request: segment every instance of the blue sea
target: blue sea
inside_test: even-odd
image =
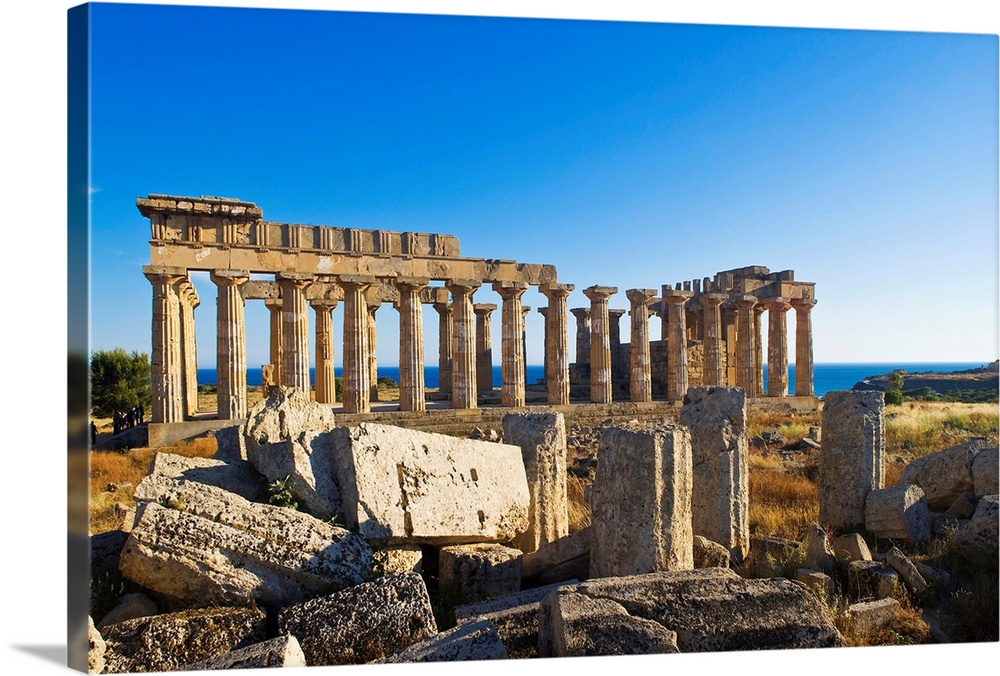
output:
[[[869,376],[885,374],[897,369],[903,369],[910,373],[918,373],[927,371],[950,372],[982,367],[988,364],[977,362],[951,363],[925,363],[835,363],[814,365],[814,386],[816,395],[821,396],[830,391],[850,389],[857,383]],[[216,368],[198,368],[198,385],[216,384]],[[430,388],[438,387],[438,367],[425,367],[425,385]],[[528,365],[527,370],[527,383],[532,384],[543,377],[543,365]],[[389,377],[399,382],[399,368],[395,366],[378,366],[378,375]],[[248,386],[260,386],[262,380],[260,368],[252,368],[247,370]],[[501,367],[498,365],[493,367],[493,386],[499,388],[502,382]],[[789,392],[794,392],[795,382],[795,365],[789,365]],[[336,376],[342,376],[342,368],[335,368]],[[313,380],[315,377],[315,370],[311,369]],[[767,365],[764,369],[766,382]]]

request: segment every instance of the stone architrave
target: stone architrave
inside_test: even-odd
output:
[[[371,277],[359,276],[341,276],[337,282],[344,290],[344,304],[343,409],[345,413],[370,413],[370,369],[368,313],[365,292],[375,280]]]
[[[552,405],[569,405],[569,363],[567,333],[567,298],[574,289],[574,285],[550,283],[540,287],[540,292],[548,298],[549,304],[544,314],[546,319],[545,342],[545,375],[547,386],[547,404]]]
[[[727,294],[715,293],[707,293],[700,296],[703,309],[704,349],[704,364],[702,381],[704,386],[721,386],[725,384],[725,375],[723,369],[721,331],[721,305],[727,298]]]
[[[145,266],[143,270],[153,289],[152,334],[152,349],[150,361],[151,385],[151,422],[156,423],[178,422],[183,420],[182,362],[180,326],[180,309],[176,283],[185,277],[183,270]]]
[[[691,437],[687,429],[679,426],[659,424],[643,429],[611,427],[600,438],[599,450],[600,461],[593,486],[591,577],[639,574],[660,571],[688,570],[693,568],[692,517],[691,510],[692,475]]]
[[[768,350],[768,372],[767,395],[771,397],[785,397],[788,393],[788,365],[786,312],[791,306],[786,298],[769,298],[764,301],[769,317]]]
[[[195,330],[194,310],[200,305],[200,299],[194,287],[189,280],[183,280],[178,287],[178,292],[180,307],[180,322],[183,370],[184,412],[186,417],[194,416],[198,410],[197,355],[197,344]]]
[[[441,595],[454,605],[483,601],[520,591],[522,551],[494,543],[475,544],[446,546],[439,549],[439,587]]]
[[[520,447],[527,478],[530,498],[528,529],[516,539],[515,544],[524,553],[534,552],[544,545],[567,535],[569,523],[566,489],[566,441],[564,416],[559,412],[546,413],[509,413],[503,417],[503,442]]]
[[[612,386],[608,299],[618,291],[617,287],[601,286],[591,286],[583,290],[584,295],[591,300],[591,341],[590,400],[595,403],[610,403],[612,399]]]
[[[421,411],[426,410],[424,378],[424,357],[422,307],[419,293],[430,283],[428,278],[407,278],[401,277],[395,279],[395,285],[399,291],[400,299],[398,306],[400,326],[400,382],[399,406],[401,411]]]
[[[447,286],[452,295],[453,328],[452,333],[452,407],[456,409],[477,409],[475,327],[472,295],[481,285],[480,281],[468,280],[449,280]]]
[[[680,423],[689,429],[691,437],[692,467],[692,483],[691,506],[693,532],[725,546],[736,561],[740,561],[749,553],[750,543],[748,511],[749,505],[749,473],[746,394],[741,388],[699,387],[690,389],[680,416]]]
[[[650,353],[648,322],[649,318],[648,303],[656,294],[655,289],[631,289],[626,291],[626,295],[631,304],[630,359],[630,399],[634,402],[650,402],[652,398]]]
[[[375,315],[381,305],[381,301],[369,299],[366,299],[367,309],[367,321],[368,339],[367,343],[369,367],[368,368],[370,393],[369,394],[370,401],[379,401],[377,359],[376,354],[377,336]]]
[[[790,302],[796,313],[796,337],[795,396],[813,396],[814,392],[813,375],[813,344],[811,318],[811,311],[817,301],[811,298],[793,298]]]
[[[336,395],[334,361],[334,342],[332,312],[338,302],[334,300],[316,300],[309,303],[315,313],[315,348],[316,352],[315,391],[315,399],[317,403],[332,404],[336,403]]]
[[[869,491],[865,501],[865,527],[868,532],[876,537],[906,540],[913,542],[925,542],[930,539],[931,531],[930,514],[924,494],[920,487],[912,484],[900,484],[889,488]]]
[[[497,308],[497,304],[487,303],[476,303],[473,308],[476,319],[476,384],[478,392],[490,392],[493,388],[493,359],[492,336],[491,315]]]
[[[269,312],[269,325],[270,329],[269,336],[269,355],[272,381],[268,385],[277,385],[281,384],[280,375],[280,370],[282,359],[282,303],[280,298],[265,298],[265,305]]]
[[[671,289],[668,285],[664,285],[661,290],[665,309],[663,313],[666,317],[667,365],[667,398],[671,401],[683,400],[688,388],[686,321],[684,305],[691,296],[691,292]]]
[[[247,414],[247,380],[246,337],[244,311],[245,302],[240,292],[240,286],[249,280],[249,271],[227,271],[217,270],[210,273],[211,280],[218,286],[217,319],[218,352],[217,357],[217,395],[219,419],[232,420],[245,418]]]
[[[755,370],[756,350],[759,336],[755,333],[754,308],[757,302],[753,296],[739,296],[736,301],[737,311],[737,355],[736,384],[745,391],[748,398],[757,396]]]
[[[451,303],[434,303],[433,307],[439,316],[439,377],[438,392],[445,394],[450,393],[452,385],[452,356],[453,330],[452,307]]]
[[[570,311],[577,320],[576,331],[576,364],[590,364],[591,334],[591,320],[590,316],[591,308],[573,308]]]
[[[881,391],[832,391],[825,394],[822,415],[822,448],[819,460],[818,494],[820,506],[819,518],[823,526],[832,531],[847,532],[865,523],[865,501],[870,491],[882,489],[884,482],[884,396]]]
[[[521,304],[521,296],[528,287],[525,283],[493,283],[493,289],[502,296],[501,333],[501,369],[502,376],[501,405],[505,407],[521,407],[525,405],[526,384],[524,311]]]
[[[306,288],[311,282],[313,276],[303,273],[279,273],[277,278],[282,300],[282,363],[280,369],[281,385],[298,389],[308,394],[312,391],[309,364],[308,337],[308,321],[307,302],[305,292]]]

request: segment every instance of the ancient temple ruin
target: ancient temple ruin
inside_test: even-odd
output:
[[[550,406],[591,403],[666,401],[679,404],[690,386],[703,385],[740,386],[752,397],[788,397],[787,309],[796,309],[796,395],[813,401],[811,311],[815,302],[814,283],[795,281],[792,270],[775,273],[758,266],[720,272],[710,278],[662,285],[661,289],[630,289],[626,293],[631,305],[629,343],[623,345],[618,324],[625,310],[608,308],[617,287],[592,285],[584,290],[591,307],[568,309],[566,301],[575,286],[558,281],[555,266],[461,256],[458,238],[449,235],[304,225],[264,221],[261,207],[236,199],[150,195],[135,202],[151,225],[151,263],[142,270],[153,286],[152,355],[152,423],[170,423],[188,420],[198,411],[194,311],[200,302],[189,273],[206,270],[217,287],[217,408],[219,420],[238,420],[247,416],[245,302],[262,300],[270,312],[270,363],[263,366],[264,382],[314,391],[316,402],[335,404],[333,309],[342,302],[343,413],[369,413],[375,389],[374,313],[385,302],[398,309],[400,328],[400,411],[425,411],[422,311],[429,304],[439,315],[440,392],[447,396],[453,409],[476,409],[478,392],[492,389],[491,316],[498,304],[480,301],[487,286],[500,298],[502,384],[499,403],[505,408],[526,406],[525,331],[523,293],[533,285],[548,299],[548,306],[537,309],[545,316],[545,401]],[[768,379],[763,383],[762,313],[768,311]],[[309,308],[315,329],[315,383],[310,382]],[[663,340],[650,341],[648,322],[655,316],[661,321]],[[567,339],[570,311],[576,319],[575,362]]]

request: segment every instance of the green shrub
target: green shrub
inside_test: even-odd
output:
[[[890,390],[885,393],[885,403],[888,405],[900,405],[904,403],[904,397],[900,390]]]

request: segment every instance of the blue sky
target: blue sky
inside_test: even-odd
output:
[[[150,288],[140,269],[148,260],[148,225],[133,200],[150,192],[237,197],[260,205],[266,220],[455,234],[466,256],[555,264],[561,281],[577,285],[569,307],[588,305],[581,289],[594,284],[618,286],[611,307],[627,308],[626,288],[653,287],[751,264],[796,271],[797,279],[816,282],[819,302],[813,314],[816,362],[990,361],[998,357],[997,36],[990,35],[690,25],[655,23],[146,6],[95,5],[92,20],[92,347],[149,350]],[[203,302],[197,313],[200,366],[214,365],[215,288],[204,275],[194,279]],[[267,362],[267,313],[260,302],[247,305],[249,364]],[[379,363],[398,363],[397,314],[387,305],[378,312]],[[542,361],[542,317],[529,314],[529,363]],[[436,361],[436,312],[424,316],[427,363]],[[484,287],[474,301],[499,303],[499,296]],[[523,301],[536,308],[547,301],[531,289]]]

